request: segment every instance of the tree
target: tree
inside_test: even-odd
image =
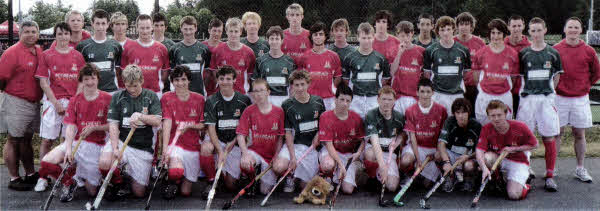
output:
[[[198,34],[202,34],[207,32],[208,28],[208,24],[211,19],[215,17],[213,13],[209,9],[201,7],[199,4],[194,5],[193,1],[188,0],[183,4],[178,0],[176,0],[167,6],[165,14],[169,20],[168,26],[167,30],[166,35],[172,38],[181,38],[182,36],[180,32],[180,20],[185,16],[193,16],[197,20],[198,26]]]
[[[36,1],[33,6],[29,11],[29,15],[32,17],[33,21],[37,22],[41,30],[48,28],[53,27],[56,23],[64,21],[65,14],[71,10],[71,6],[65,7],[60,1],[55,5],[49,3],[45,3],[42,1]]]
[[[135,1],[131,0],[97,0],[92,6],[90,9],[93,10],[98,9],[102,9],[106,11],[111,14],[119,11],[126,15],[128,20],[130,24],[135,21],[138,15],[140,14],[138,5]]]
[[[0,24],[8,19],[8,7],[7,3],[3,0],[0,0]]]

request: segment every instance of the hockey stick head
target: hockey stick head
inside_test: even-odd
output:
[[[404,202],[398,201],[400,202],[395,202],[394,200],[394,205],[399,206],[397,207],[401,207],[404,206]]]
[[[420,207],[423,209],[429,209],[431,208],[429,204],[427,204],[425,199],[421,199],[419,202]]]
[[[85,209],[88,210],[95,210],[95,209],[92,204],[92,202],[88,201],[85,205]]]
[[[229,210],[227,209],[231,208],[232,204],[230,200],[229,202],[227,202],[223,205],[222,210]]]

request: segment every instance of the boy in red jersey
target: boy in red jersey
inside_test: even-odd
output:
[[[65,15],[64,22],[66,22],[71,30],[71,36],[69,40],[68,47],[74,49],[78,44],[80,42],[88,39],[91,38],[91,34],[83,29],[84,25],[85,27],[85,22],[84,17],[82,13],[76,10],[71,10]],[[50,48],[52,48],[56,47],[57,43],[56,39],[52,44]]]
[[[423,58],[423,53],[425,50],[423,47],[416,45],[411,42],[414,34],[414,29],[413,24],[408,21],[400,21],[396,27],[396,35],[400,41],[398,52],[390,66],[390,74],[392,77],[392,87],[396,93],[397,98],[394,109],[402,114],[404,114],[407,108],[416,103],[417,95],[417,86],[418,82],[422,76]]]
[[[302,6],[296,3],[293,3],[287,7],[286,12],[286,18],[289,24],[289,28],[284,30],[284,38],[282,46],[282,51],[286,54],[292,57],[296,63],[296,66],[299,66],[299,59],[301,58],[305,51],[312,48],[308,30],[302,28],[302,22],[304,10],[303,10]]]
[[[375,13],[375,24],[374,22],[375,30],[375,38],[373,42],[373,49],[383,55],[389,63],[392,63],[397,53],[400,42],[400,40],[391,34],[388,33],[388,29],[393,26],[392,13],[388,10],[380,10]]]
[[[209,49],[211,56],[214,52],[214,49],[220,44],[222,43],[221,39],[223,30],[223,22],[217,18],[213,18],[209,23],[208,28],[209,38],[201,43],[205,44]],[[217,86],[216,77],[215,80],[207,80],[206,87],[205,86],[206,92],[207,97],[213,94],[217,91]],[[203,74],[203,78],[209,79],[212,74],[210,71],[205,71]]]
[[[508,27],[511,34],[504,39],[505,45],[511,47],[518,53],[523,49],[530,46],[531,42],[528,40],[527,36],[523,35],[523,32],[525,28],[525,23],[523,17],[516,15],[512,15],[508,20]],[[516,80],[511,91],[513,96],[513,107],[509,108],[513,111],[515,117],[518,110],[519,102],[520,99],[519,92],[521,85],[521,80]]]
[[[529,160],[525,152],[537,148],[537,140],[529,128],[523,123],[519,121],[507,120],[508,109],[506,105],[498,100],[492,100],[487,107],[486,111],[491,122],[485,125],[482,129],[476,151],[476,158],[479,165],[482,170],[482,181],[488,177],[492,177],[489,170],[501,152],[505,151],[509,153],[507,157],[501,162],[500,169],[504,176],[504,180],[507,181],[506,186],[508,198],[512,200],[519,200],[525,198],[530,188],[526,183],[528,176]]]

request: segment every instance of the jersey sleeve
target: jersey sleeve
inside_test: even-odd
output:
[[[390,64],[388,60],[384,58],[382,62],[383,65],[381,66],[382,70],[382,78],[385,79],[389,79],[391,78],[390,69]]]
[[[552,62],[552,75],[555,76],[557,74],[562,73],[564,72],[561,59],[560,56],[557,51],[553,49],[554,51],[554,55],[553,53],[555,60],[556,61]]]
[[[292,121],[291,121],[293,118],[293,114],[290,114],[289,111],[289,107],[288,102],[290,101],[286,101],[282,104],[282,108],[284,112],[285,117],[284,120],[284,126],[285,130],[293,130],[294,126]]]
[[[115,68],[121,68],[121,57],[123,53],[123,47],[117,43],[114,47],[115,47],[115,53],[114,58]]]
[[[161,47],[161,52],[162,57],[161,60],[163,61],[162,70],[169,70],[171,68],[170,65],[170,61],[169,54],[167,49],[169,48],[165,47]]]
[[[249,49],[247,55],[249,62],[248,74],[251,78],[254,71],[256,64],[256,58],[253,51]]]
[[[523,130],[524,135],[521,140],[521,145],[537,146],[538,142],[534,134],[533,133],[527,126],[523,125],[523,127],[521,127],[522,132]]]
[[[205,124],[212,125],[216,125],[216,122],[217,120],[215,107],[212,102],[211,99],[209,99],[205,102],[204,109],[204,116]]]
[[[205,47],[204,50],[204,52],[202,56],[204,60],[204,66],[206,67],[210,67],[212,54],[208,48],[209,47]]]
[[[342,73],[342,78],[345,80],[350,80],[352,67],[351,66],[351,61],[352,61],[351,57],[352,53],[347,55],[346,56],[342,62],[342,67],[344,70]]]
[[[378,135],[377,120],[375,115],[371,115],[374,113],[370,112],[366,115],[364,124],[365,126],[365,134],[368,138],[369,137],[373,135]]]
[[[518,57],[519,63],[524,64],[526,64],[524,60],[525,60],[523,50],[518,53]],[[519,75],[524,76],[526,71],[526,65],[520,65],[519,71]]]
[[[121,56],[120,62],[120,66],[123,70],[124,69],[126,68],[128,64],[127,65],[129,50],[131,48],[126,48],[128,49],[124,49]]]
[[[176,49],[178,48],[174,47],[170,49],[168,53],[169,57],[169,62],[171,69],[174,69],[176,66],[176,58],[177,58],[175,54],[176,53]]]
[[[49,70],[45,57],[46,57],[44,53],[40,58],[39,60],[38,67],[36,70],[35,77],[40,78],[48,78],[49,76]]]
[[[152,91],[151,98],[151,103],[149,106],[148,114],[162,116],[162,113],[161,104],[159,100],[157,95],[153,92]]]
[[[65,124],[69,124],[77,126],[77,120],[76,105],[77,97],[73,97],[71,101],[70,99],[68,106],[63,120]]]
[[[432,65],[433,59],[431,54],[430,51],[431,48],[428,48],[424,51],[423,56],[423,70],[429,72],[433,71],[432,70]]]
[[[120,98],[121,92],[117,92],[117,94],[113,95],[112,99],[111,100],[107,116],[108,122],[120,122],[121,120],[121,106],[119,102],[118,98]]]
[[[320,118],[319,121],[319,140],[322,142],[329,142],[333,141],[333,133],[329,124],[328,125],[329,121],[327,118]]]
[[[218,52],[220,49],[218,46],[214,48],[213,54],[211,54],[210,66],[208,66],[212,69],[216,70],[218,67],[217,65],[219,61],[219,52]]]
[[[286,128],[284,127],[285,123],[284,124],[286,117],[285,119],[285,114],[281,108],[279,111],[280,115],[279,113],[278,125],[279,123],[278,131],[278,135],[284,135],[285,133]]]
[[[405,119],[405,124],[404,131],[411,132],[415,132],[415,127],[412,113],[411,111],[407,109]]]
[[[444,143],[448,144],[448,140],[452,140],[451,139],[449,132],[453,130],[451,129],[455,126],[452,123],[451,119],[446,119],[446,120],[442,129],[440,132],[440,135],[438,141],[444,142]]]
[[[479,137],[479,140],[476,146],[477,146],[477,149],[482,149],[480,150],[487,151],[488,149],[488,142],[489,130],[488,130],[485,128],[483,128]]]
[[[486,48],[480,48],[476,53],[471,59],[471,69],[475,71],[482,71],[483,69],[483,67],[481,63],[484,56],[484,49]]]
[[[236,129],[236,134],[247,136],[249,135],[249,128],[251,123],[250,116],[251,110],[247,109],[242,113],[242,115],[239,120],[239,123]]]
[[[205,100],[203,97],[200,99],[199,108],[199,112],[198,112],[200,115],[199,120],[200,122],[204,122],[205,121],[204,114],[205,104]]]
[[[333,77],[341,77],[342,75],[342,67],[341,60],[340,60],[338,55],[334,53],[332,55],[334,65],[333,63],[334,68]]]
[[[173,120],[173,116],[170,110],[168,104],[169,104],[168,100],[169,101],[168,97],[164,96],[163,96],[160,101],[161,103],[161,107],[163,115],[162,114],[163,119],[168,119]]]
[[[466,48],[466,52],[463,54],[465,54],[464,71],[471,71],[472,66],[471,55],[468,48],[467,50]]]
[[[262,78],[262,71],[260,69],[262,64],[261,64],[262,59],[261,58],[257,58],[255,64],[253,72],[251,76],[251,79],[255,80],[261,78]]]
[[[363,120],[361,118],[357,118],[358,124],[357,124],[358,126],[356,136],[355,135],[354,139],[364,139],[365,135],[366,131],[365,133],[365,128]]]
[[[590,84],[592,85],[596,83],[600,78],[600,63],[598,58],[596,55],[595,51],[593,49],[587,48],[590,50],[588,51],[591,59],[589,66],[590,76]]]
[[[5,51],[3,55],[1,55],[0,60],[0,66],[4,68],[0,68],[0,80],[6,80],[10,78],[17,67],[17,59],[18,59],[13,50],[9,51]]]

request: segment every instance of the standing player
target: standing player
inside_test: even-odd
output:
[[[302,28],[302,22],[304,10],[303,10],[302,6],[296,3],[293,3],[287,7],[286,12],[286,18],[289,24],[289,28],[284,30],[284,38],[282,46],[282,51],[287,55],[293,58],[297,66],[300,66],[299,63],[300,58],[303,56],[304,52],[312,48],[308,30]]]
[[[258,58],[262,56],[269,51],[269,43],[264,39],[259,37],[258,34],[261,24],[261,17],[257,13],[253,12],[246,12],[242,17],[242,23],[246,32],[247,36],[241,40],[241,43],[249,47],[253,50],[255,57]]]
[[[301,179],[300,186],[302,190],[310,180],[317,174],[319,169],[317,148],[319,145],[318,131],[319,127],[319,116],[325,112],[324,102],[320,97],[308,94],[308,88],[311,82],[310,74],[304,70],[297,70],[292,73],[289,80],[292,86],[294,94],[288,99],[284,101],[282,107],[285,113],[285,141],[286,145],[280,151],[277,158],[274,162],[274,171],[281,173],[287,169],[295,170],[292,177],[286,178],[286,182],[284,188],[284,192],[293,192],[295,187],[293,178]],[[295,166],[298,158],[299,160],[303,153],[311,147],[314,149],[300,162],[299,166]]]
[[[478,51],[473,58],[473,63],[472,67],[474,72],[475,81],[478,85],[479,93],[476,100],[475,107],[475,118],[482,124],[487,124],[489,121],[485,110],[490,101],[495,99],[500,100],[508,107],[508,119],[512,119],[512,108],[513,102],[511,92],[512,85],[518,80],[519,68],[519,63],[518,52],[504,44],[503,39],[508,33],[507,25],[500,19],[494,19],[488,24],[490,39],[490,44],[484,47]]]
[[[100,70],[100,75],[98,79],[98,88],[103,91],[111,93],[118,91],[117,82],[117,77],[116,73],[117,69],[120,69],[120,60],[123,49],[116,40],[107,39],[106,32],[108,28],[108,24],[109,14],[105,11],[101,9],[97,9],[92,16],[92,25],[94,32],[94,36],[90,39],[85,40],[79,43],[75,49],[82,54],[86,62],[95,64]]]
[[[353,95],[351,109],[358,113],[363,118],[368,111],[377,107],[377,93],[382,84],[386,84],[390,77],[389,64],[383,55],[377,52],[371,47],[374,39],[374,28],[368,23],[361,23],[358,28],[358,34],[359,46],[358,50],[351,53],[344,59],[343,64],[346,71],[344,73],[344,80],[350,80],[350,83],[353,88]]]
[[[164,14],[163,14],[159,12],[153,15],[152,18],[154,28],[152,36],[153,40],[159,42],[164,45],[167,49],[168,50],[170,50],[173,45],[175,45],[174,41],[166,37],[165,36],[165,32],[167,28],[168,24],[168,23],[167,19]]]
[[[191,70],[185,66],[176,66],[170,74],[170,79],[174,87],[174,91],[165,93],[161,101],[161,106],[163,113],[163,122],[162,127],[163,131],[162,142],[162,146],[164,161],[169,166],[168,173],[169,184],[166,187],[163,193],[163,197],[170,199],[174,197],[178,192],[178,185],[181,185],[180,193],[183,197],[191,195],[192,183],[197,181],[201,171],[199,162],[200,140],[200,130],[204,129],[204,109],[205,101],[202,95],[189,90],[190,79],[192,76]],[[169,155],[169,145],[173,143],[176,132],[181,132],[179,139]]]
[[[334,37],[334,43],[330,45],[328,49],[331,50],[339,55],[341,61],[350,53],[356,50],[356,47],[352,46],[347,43],[347,37],[350,33],[349,25],[347,20],[344,18],[334,20],[331,26],[331,30],[330,34]],[[341,71],[344,72],[344,70]]]
[[[211,55],[215,52],[214,50],[218,45],[222,43],[221,38],[223,30],[223,22],[217,18],[213,18],[209,23],[209,38],[201,43],[204,44],[209,48]],[[217,91],[217,83],[215,77],[215,81],[206,81],[205,87],[206,91],[206,95],[204,96],[209,96],[213,94]],[[204,78],[212,77],[213,74],[209,71],[206,71],[203,75]]]
[[[420,46],[424,48],[428,47],[436,41],[435,37],[434,39],[434,34],[432,31],[433,27],[434,29],[434,24],[435,20],[433,16],[433,15],[425,13],[419,15],[418,19],[417,28],[419,29],[419,33],[417,37],[414,39],[413,44],[419,45]]]
[[[149,15],[142,14],[137,17],[136,24],[139,37],[136,41],[125,47],[121,59],[121,67],[125,68],[131,64],[137,64],[143,71],[144,76],[143,87],[154,92],[161,98],[164,82],[168,74],[169,67],[169,58],[167,48],[162,44],[153,40],[152,35],[153,28],[152,19]]]
[[[325,41],[327,40],[327,36],[326,32],[327,28],[325,24],[321,22],[316,22],[310,29],[310,35],[312,47],[312,50],[306,51],[300,58],[299,67],[308,71],[311,76],[311,83],[308,90],[309,94],[320,96],[324,101],[326,109],[330,110],[334,108],[333,104],[335,100],[334,94],[335,88],[340,84],[342,73],[341,63],[338,55],[334,52],[325,48]]]
[[[204,78],[204,73],[210,59],[211,54],[208,47],[196,39],[195,35],[197,31],[197,20],[192,16],[186,16],[181,19],[180,24],[181,33],[183,34],[183,40],[174,45],[170,50],[169,55],[171,67],[172,69],[176,66],[181,65],[188,67],[191,72],[190,78],[187,78],[189,83],[189,90],[206,96],[205,83],[208,84],[208,80],[212,82],[215,78]],[[207,76],[212,76],[212,74],[207,74]]]
[[[70,10],[65,16],[65,21],[68,25],[72,32],[69,40],[68,47],[75,49],[79,42],[86,40],[90,38],[91,38],[91,34],[83,29],[85,25],[85,21],[84,17],[82,13],[76,10]],[[51,48],[53,48],[57,45],[57,41],[56,40],[51,44]]]
[[[39,38],[39,28],[36,22],[30,21],[23,21],[19,28],[19,41],[14,45],[4,51],[0,58],[0,88],[3,92],[4,99],[0,108],[0,133],[7,133],[7,138],[2,151],[5,164],[8,169],[8,173],[10,177],[8,188],[13,190],[24,191],[32,189],[39,176],[35,171],[33,151],[31,143],[34,132],[39,131],[40,117],[40,107],[39,102],[42,97],[42,91],[34,76],[39,63],[39,56],[42,55],[42,48],[36,45]],[[19,160],[23,163],[25,174],[24,178],[19,177]]]
[[[238,77],[235,84],[234,89],[242,94],[246,94],[249,89],[250,77],[255,67],[256,58],[252,50],[248,46],[244,45],[240,42],[240,38],[242,31],[242,23],[240,19],[236,18],[229,18],[226,23],[225,27],[228,38],[227,42],[218,45],[212,53],[211,58],[210,67],[213,69],[217,69],[223,66],[228,65],[234,67]]]
[[[162,113],[159,99],[154,91],[143,88],[144,81],[144,77],[142,68],[136,65],[129,65],[123,71],[123,80],[126,89],[118,92],[113,95],[108,112],[109,132],[109,142],[105,144],[100,155],[99,166],[100,171],[104,177],[108,174],[114,160],[120,155],[120,151],[127,136],[131,129],[135,128],[133,135],[121,158],[120,162],[127,176],[121,176],[121,169],[117,168],[113,173],[111,182],[114,186],[109,186],[107,198],[114,198],[122,193],[129,192],[129,184],[135,197],[144,197],[152,168],[153,152],[155,148],[153,128],[160,126]],[[127,181],[130,177],[133,181]],[[149,21],[147,24],[151,26]]]
[[[365,147],[365,143],[364,138],[365,134],[363,122],[360,116],[355,112],[349,109],[353,96],[352,90],[347,85],[342,83],[338,87],[336,94],[335,108],[322,114],[319,121],[319,140],[326,147],[320,150],[319,160],[321,173],[330,177],[336,177],[333,181],[341,185],[342,192],[346,194],[352,194],[356,185],[355,179],[358,163],[352,163],[347,170],[345,167],[348,162],[358,161]],[[343,178],[343,183],[339,183]]]
[[[440,132],[447,117],[445,107],[433,101],[432,97],[434,94],[433,85],[431,81],[427,79],[420,79],[418,86],[418,103],[408,108],[405,114],[405,124],[404,131],[407,133],[408,139],[407,145],[402,149],[402,156],[400,162],[400,170],[406,175],[417,166],[421,166],[421,163],[425,160],[427,156],[432,156],[436,153],[436,149]],[[430,163],[422,170],[421,175],[427,179],[424,182],[425,186],[429,186],[438,178],[440,171],[434,163]]]
[[[55,181],[63,183],[62,193],[59,199],[63,202],[71,201],[74,197],[74,191],[78,185],[85,185],[89,196],[94,196],[100,183],[101,175],[98,169],[98,163],[101,151],[105,143],[106,133],[108,130],[107,115],[111,99],[111,95],[98,89],[99,75],[100,69],[92,64],[86,64],[80,71],[78,75],[78,81],[82,83],[82,92],[73,97],[69,104],[64,120],[66,127],[66,137],[65,141],[51,151],[42,158],[40,162],[40,177],[35,187],[35,191],[40,192],[45,190],[48,185],[48,176],[52,176],[56,180],[62,172],[62,167],[59,165],[65,161],[78,163],[73,168],[69,169],[61,181]],[[76,141],[83,137],[80,145],[74,157],[72,155],[73,146],[77,145]],[[74,183],[73,178],[77,181],[78,184]]]
[[[68,24],[62,22],[55,25],[54,30],[54,35],[58,44],[53,48],[48,49],[42,54],[38,68],[35,75],[39,80],[40,85],[45,95],[42,108],[40,135],[42,139],[40,147],[40,157],[43,158],[46,153],[50,151],[52,144],[52,140],[57,139],[62,130],[64,138],[66,126],[61,128],[63,125],[63,118],[71,97],[80,92],[80,84],[77,79],[79,70],[86,64],[81,53],[68,46],[71,35],[71,31]]]
[[[116,12],[111,15],[110,20],[110,27],[113,32],[113,39],[119,43],[124,49],[127,44],[133,43],[132,42],[134,41],[126,37],[128,26],[128,21],[127,16],[120,12]]]
[[[385,182],[386,188],[390,191],[395,191],[398,186],[400,177],[398,167],[396,160],[397,156],[394,151],[389,158],[389,150],[398,146],[402,146],[404,141],[403,136],[403,130],[405,121],[403,116],[400,112],[393,110],[395,98],[395,92],[390,86],[384,86],[378,93],[378,101],[379,107],[369,111],[365,118],[365,126],[366,136],[370,141],[365,148],[364,161],[365,168],[369,178],[373,178],[377,177],[381,182]]]
[[[417,86],[418,82],[422,76],[423,58],[423,52],[426,50],[422,47],[411,43],[414,32],[413,24],[407,21],[400,21],[396,27],[396,36],[400,39],[400,44],[398,48],[398,52],[390,66],[390,74],[392,77],[392,86],[395,91],[395,95],[397,99],[395,104],[394,109],[402,114],[404,114],[407,108],[416,103],[417,95]]]
[[[435,28],[435,32],[439,35],[440,40],[428,47],[424,54],[424,68],[426,76],[432,74],[433,87],[435,92],[433,98],[433,100],[443,105],[447,109],[447,113],[451,115],[451,105],[455,99],[463,97],[464,89],[463,76],[463,72],[468,72],[471,68],[471,62],[469,50],[461,44],[453,40],[453,36],[456,26],[454,19],[447,16],[443,16],[438,19]]]
[[[508,156],[500,163],[500,169],[504,176],[508,198],[512,200],[520,200],[525,198],[530,188],[526,183],[528,176],[529,160],[525,152],[537,148],[537,141],[534,135],[525,124],[519,121],[509,120],[505,119],[508,113],[508,107],[499,100],[492,100],[486,109],[488,117],[491,121],[482,128],[476,151],[476,158],[479,165],[482,170],[482,182],[486,178],[492,176],[489,170],[501,152],[509,152]]]
[[[284,100],[288,98],[288,92],[289,84],[288,77],[296,68],[294,61],[290,56],[283,54],[281,48],[283,37],[283,30],[278,26],[271,26],[266,34],[270,48],[267,54],[257,58],[255,69],[253,75],[254,79],[262,78],[266,80],[270,89],[269,101],[276,106],[281,106]]]
[[[594,50],[582,40],[579,37],[582,31],[582,22],[578,17],[573,17],[568,19],[563,30],[567,37],[554,47],[560,54],[565,73],[562,76],[556,88],[557,95],[556,100],[556,105],[558,110],[561,129],[560,134],[557,138],[557,153],[560,152],[560,148],[561,138],[564,132],[564,128],[570,124],[572,128],[572,132],[575,138],[574,148],[576,153],[577,161],[577,166],[574,176],[584,182],[591,182],[592,178],[583,166],[584,162],[586,147],[585,128],[592,127],[592,117],[588,93],[590,92],[590,87],[600,79],[600,65]]]
[[[527,36],[523,35],[523,31],[525,28],[525,23],[524,18],[518,15],[514,15],[509,18],[508,23],[508,27],[511,34],[504,39],[505,45],[511,47],[518,53],[523,49],[530,46],[531,42],[527,38]],[[517,109],[518,111],[520,97],[519,92],[521,86],[521,80],[516,80],[511,91],[513,98],[513,105],[510,109],[513,111],[515,118]],[[533,175],[532,172],[529,173]]]
[[[546,175],[545,190],[552,192],[557,192],[557,183],[553,180],[555,164],[557,156],[557,151],[555,139],[560,132],[559,118],[555,103],[555,90],[562,72],[562,63],[558,52],[553,48],[544,42],[544,36],[547,30],[545,23],[541,18],[533,18],[529,23],[529,33],[533,41],[531,46],[524,49],[519,53],[520,62],[521,66],[520,71],[523,81],[523,86],[521,89],[521,97],[517,119],[525,122],[531,131],[535,130],[537,125],[538,131],[542,137],[545,149],[546,171]]]
[[[392,27],[393,25],[392,13],[388,10],[380,10],[375,13],[375,38],[372,45],[374,50],[378,52],[384,56],[388,62],[388,64],[392,62],[397,54],[398,48],[400,41],[393,35],[388,33],[388,29]]]

